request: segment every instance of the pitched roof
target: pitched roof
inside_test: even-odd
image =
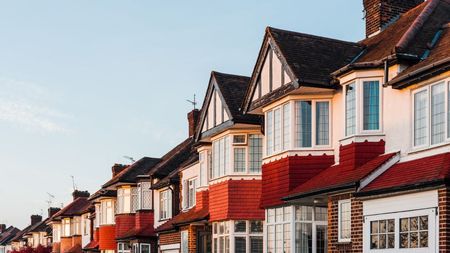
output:
[[[89,201],[93,201],[98,198],[103,197],[115,197],[117,193],[117,191],[115,190],[113,190],[101,188],[93,194],[88,198]]]
[[[30,228],[27,233],[38,232],[51,232],[51,229],[49,225],[47,225],[47,223],[50,219],[50,217],[42,221],[37,223]]]
[[[80,244],[76,244],[70,248],[69,249],[64,252],[66,253],[82,253],[82,248]]]
[[[444,153],[419,159],[403,162],[399,162],[387,170],[368,185],[361,190],[359,194],[362,195],[369,195],[378,193],[399,191],[407,189],[416,189],[421,186],[427,185],[431,183],[442,184],[450,179],[450,152]]]
[[[153,223],[142,228],[138,228],[134,227],[130,230],[118,238],[115,239],[118,240],[122,240],[134,238],[149,237],[157,236],[156,235],[155,230],[153,226]]]
[[[137,178],[137,176],[148,173],[149,170],[159,162],[162,160],[158,158],[154,158],[144,157],[139,160],[135,162],[131,165],[126,168],[116,175],[101,187],[106,188],[111,186],[117,183],[135,183]]]
[[[57,220],[65,217],[78,216],[84,213],[89,208],[91,204],[87,197],[79,197],[63,208],[51,217],[51,220]]]
[[[398,154],[395,153],[381,155],[369,161],[358,168],[354,169],[349,166],[341,164],[335,165],[328,168],[318,174],[303,184],[297,187],[285,198],[286,200],[310,196],[323,193],[332,192],[338,190],[355,188],[359,186],[360,181],[369,175],[396,155]]]
[[[189,210],[185,212],[182,212],[174,217],[168,221],[157,227],[155,231],[159,233],[160,232],[169,231],[174,229],[178,226],[197,221],[207,220],[209,216],[209,212],[208,208],[199,209],[199,210],[194,207]]]
[[[22,240],[24,235],[34,226],[30,225],[26,227],[15,235],[10,241],[18,241]]]
[[[192,153],[197,152],[193,147],[194,141],[193,137],[189,137],[181,143],[167,153],[162,157],[160,162],[156,165],[149,171],[149,175],[156,177],[162,178],[168,175],[177,168],[190,157]]]
[[[11,226],[4,231],[0,234],[0,245],[5,245],[9,243],[16,235],[16,234],[20,232],[20,231],[18,228]]]
[[[152,185],[152,189],[160,189],[164,187],[169,186],[170,184],[179,182],[179,176],[178,176],[181,169],[185,168],[199,161],[199,155],[197,152],[193,152],[190,157],[181,164],[180,165],[177,169],[173,170],[171,173],[154,184]]]
[[[98,250],[99,244],[99,242],[94,240],[90,241],[83,249],[84,250]]]

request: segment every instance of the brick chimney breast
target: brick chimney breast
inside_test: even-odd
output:
[[[195,133],[196,128],[198,124],[200,113],[201,112],[197,109],[195,109],[190,112],[189,112],[187,116],[188,120],[189,130],[189,137],[193,136]]]
[[[42,221],[42,216],[40,215],[31,215],[31,225],[37,224],[38,223]]]
[[[59,211],[62,209],[55,207],[50,207],[48,210],[48,215],[49,219],[51,217]]]
[[[6,229],[6,224],[0,224],[0,234],[4,232]]]
[[[82,191],[76,190],[72,193],[73,199],[74,200],[80,197],[84,197],[88,198],[90,195],[91,194],[87,191]]]
[[[393,22],[402,14],[422,3],[425,0],[363,0],[364,9],[365,13],[366,31],[366,38],[374,35],[383,30],[390,24]]]
[[[128,165],[118,164],[117,163],[112,166],[112,177],[114,177],[115,176],[128,167]]]

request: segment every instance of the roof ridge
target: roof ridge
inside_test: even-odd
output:
[[[417,17],[415,19],[411,25],[407,30],[402,36],[395,46],[393,51],[397,52],[405,49],[411,41],[416,35],[423,26],[432,13],[436,8],[436,7],[440,1],[441,0],[430,0],[423,3],[427,3],[427,4]],[[422,5],[419,5],[414,8],[405,13],[405,14],[417,8]]]
[[[239,77],[246,78],[250,78],[250,77],[242,75],[234,74],[227,73],[216,71],[212,70],[214,71],[211,71],[211,73],[213,76],[217,74],[219,75],[228,76]]]
[[[287,33],[298,36],[313,38],[335,42],[345,44],[349,44],[357,46],[357,45],[360,46],[360,43],[358,42],[346,41],[344,40],[327,37],[316,35],[304,33],[293,31],[276,28],[269,26],[268,25],[266,29],[270,34],[270,31],[276,31],[280,32]]]

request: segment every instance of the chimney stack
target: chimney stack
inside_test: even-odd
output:
[[[40,215],[31,215],[31,225],[34,225],[42,221],[42,216]]]
[[[0,234],[4,232],[6,229],[6,224],[0,224]]]
[[[84,197],[88,198],[90,195],[91,194],[87,191],[82,191],[76,190],[72,193],[73,199],[74,200],[75,200],[80,197]]]
[[[55,207],[50,207],[48,210],[48,218],[49,218],[51,217],[59,211],[62,209]]]
[[[189,137],[193,136],[195,133],[196,128],[199,120],[200,115],[200,111],[197,109],[195,109],[193,110],[187,114],[189,129]]]
[[[115,176],[128,167],[127,165],[119,164],[118,165],[117,163],[113,165],[112,168],[112,177],[114,177]]]
[[[383,30],[390,24],[396,21],[397,18],[402,14],[422,3],[425,0],[363,0],[364,9],[365,13],[366,33],[366,38],[374,35]]]

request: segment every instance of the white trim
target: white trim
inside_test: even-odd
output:
[[[144,246],[144,245],[149,247],[149,253],[152,253],[151,244],[147,243],[140,243],[139,246],[139,252],[142,253],[143,253],[142,250],[142,246]]]
[[[160,249],[163,250],[179,249],[180,249],[180,243],[175,243],[177,244],[161,245],[160,244]]]
[[[396,154],[383,164],[377,169],[366,177],[362,179],[357,191],[359,191],[369,184],[379,176],[395,164],[400,160],[400,153],[398,153]]]

